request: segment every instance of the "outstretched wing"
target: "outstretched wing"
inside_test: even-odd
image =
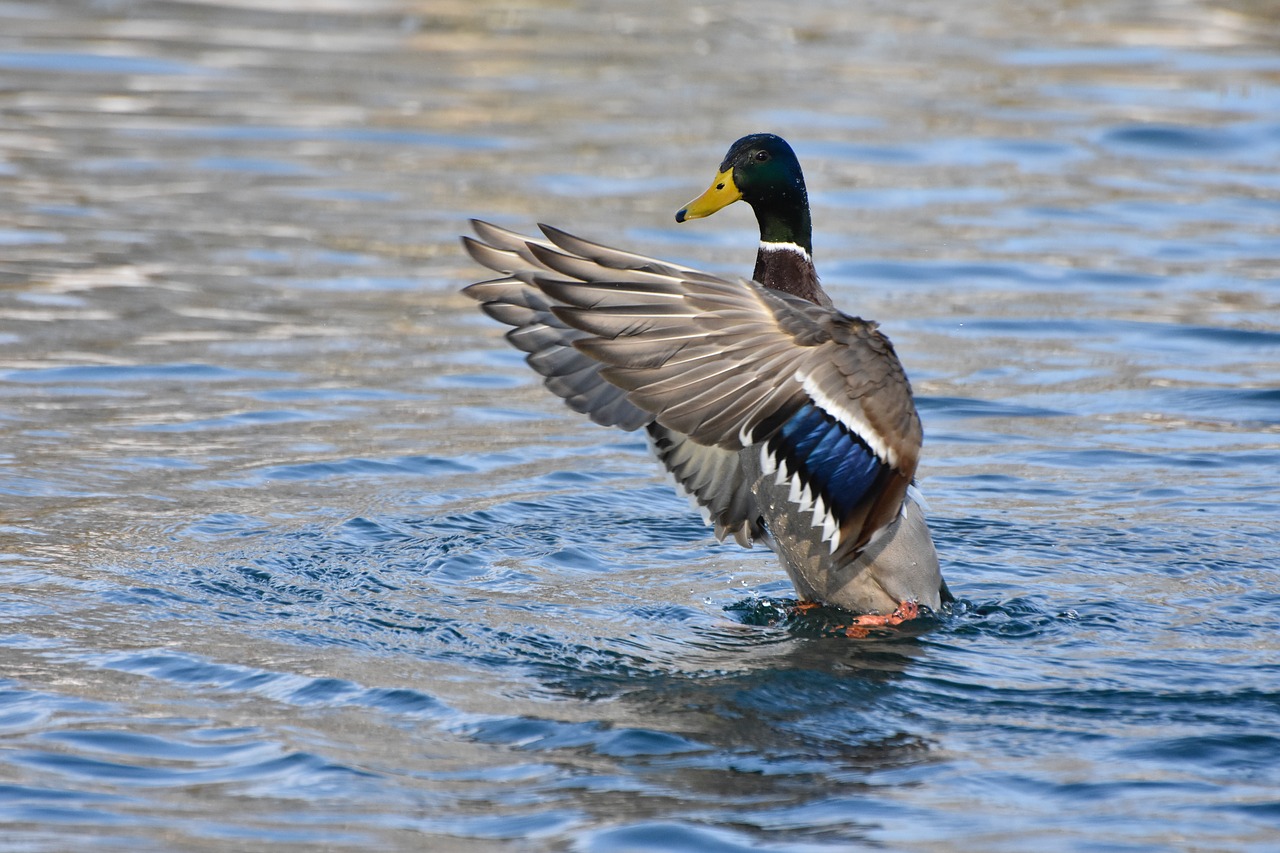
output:
[[[721,541],[731,534],[739,544],[748,548],[762,533],[756,521],[758,514],[736,452],[699,444],[655,422],[652,414],[628,402],[625,391],[601,378],[602,363],[575,348],[574,344],[589,336],[556,317],[552,309],[559,303],[526,281],[528,269],[541,267],[528,246],[541,242],[487,223],[472,221],[477,234],[484,242],[464,237],[464,245],[477,262],[512,277],[471,285],[462,292],[479,301],[486,314],[514,328],[505,336],[518,349],[527,353],[526,362],[544,378],[544,385],[576,411],[587,415],[598,424],[629,430],[646,427],[651,449],[684,494],[696,505]],[[680,272],[679,268],[629,253],[609,249],[599,260],[620,269],[644,269]],[[516,278],[518,270],[527,274]]]
[[[543,225],[546,240],[526,238],[479,223],[476,231],[490,242],[465,241],[475,259],[508,277],[472,286],[463,292],[489,303],[494,295],[520,291],[520,297],[502,296],[500,309],[485,308],[494,317],[510,323],[512,309],[535,312],[530,338],[556,337],[557,345],[577,353],[560,355],[572,368],[574,399],[599,422],[632,423],[615,415],[629,405],[668,430],[695,443],[733,453],[759,444],[761,470],[791,482],[799,506],[812,507],[814,524],[826,528],[833,552],[856,553],[898,515],[920,456],[921,430],[908,381],[888,339],[873,324],[742,279],[729,279],[594,244]],[[623,392],[622,401],[609,397],[605,384]],[[520,327],[510,334],[522,349]]]

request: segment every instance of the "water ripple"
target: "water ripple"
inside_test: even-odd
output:
[[[1144,18],[1115,0],[1042,9],[1024,4],[861,4],[858,15],[832,14],[837,4],[632,4],[318,3],[145,3],[9,0],[0,4],[5,107],[0,166],[7,199],[0,267],[0,780],[1,847],[17,849],[540,850],[1273,850],[1280,821],[1280,594],[1275,585],[1280,354],[1274,232],[1280,197],[1277,53],[1267,4],[1181,2]],[[564,410],[459,288],[477,274],[456,241],[473,214],[521,228],[544,219],[597,239],[733,275],[748,273],[757,238],[745,205],[678,227],[671,212],[701,188],[739,123],[786,134],[806,163],[819,268],[838,305],[883,323],[912,379],[927,437],[919,475],[944,572],[958,600],[906,626],[851,632],[849,613],[796,610],[792,586],[768,550],[721,545],[651,465],[642,437],[600,430]]]

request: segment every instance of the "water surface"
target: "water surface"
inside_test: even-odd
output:
[[[13,0],[0,6],[0,849],[178,850],[1274,850],[1280,833],[1280,594],[1277,590],[1280,442],[1280,19],[1267,3],[1063,4],[685,3],[115,2]],[[763,129],[788,136],[804,161],[814,206],[818,266],[838,305],[884,324],[911,374],[927,434],[921,480],[955,607],[909,629],[850,641],[834,615],[788,617],[789,584],[769,553],[720,546],[654,468],[639,437],[594,427],[560,407],[458,289],[478,274],[456,242],[471,215],[526,229],[536,221],[718,272],[748,271],[756,237],[744,206],[678,227],[672,213],[701,190],[733,138]]]

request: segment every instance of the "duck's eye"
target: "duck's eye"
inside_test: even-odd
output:
[[[761,150],[754,153],[754,160],[759,163],[767,162],[771,157],[768,151]]]

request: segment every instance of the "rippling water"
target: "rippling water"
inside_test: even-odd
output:
[[[829,850],[1274,850],[1280,841],[1280,493],[1280,17],[1271,3],[688,3],[188,2],[9,0],[0,9],[0,849]],[[560,408],[458,289],[478,274],[455,242],[469,215],[525,228],[542,219],[594,238],[729,273],[749,270],[756,236],[746,208],[678,227],[671,214],[703,188],[729,141],[758,129],[787,135],[802,156],[813,195],[819,269],[839,305],[884,323],[912,376],[927,431],[921,477],[946,574],[961,602],[930,621],[856,641],[841,636],[838,614],[788,617],[789,584],[769,554],[719,546],[655,470],[637,436],[596,428]]]

